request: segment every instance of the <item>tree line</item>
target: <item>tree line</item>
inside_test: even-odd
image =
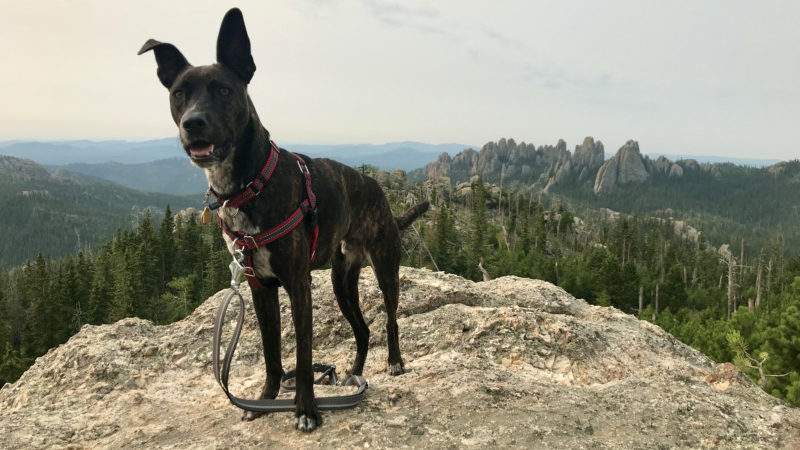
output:
[[[453,189],[446,183],[428,183],[411,187],[415,197],[431,201],[433,206],[429,222],[419,227],[420,240],[406,239],[406,265],[420,265],[461,275],[476,281],[508,274],[545,280],[560,286],[573,295],[596,305],[611,306],[657,324],[680,340],[704,353],[717,362],[734,362],[772,395],[800,406],[800,341],[800,256],[787,257],[783,235],[779,231],[765,239],[769,244],[752,252],[741,238],[734,246],[713,247],[705,236],[666,216],[644,217],[586,210],[577,218],[564,198],[505,190],[485,185],[480,177],[475,177],[468,188]],[[394,194],[395,199],[405,199],[405,195]]]
[[[418,221],[403,238],[404,265],[444,270],[476,281],[510,274],[546,280],[595,305],[612,306],[658,325],[716,361],[733,361],[772,395],[800,405],[800,346],[796,337],[800,328],[800,257],[787,255],[784,240],[779,232],[766,239],[770,244],[754,251],[739,239],[738,245],[716,248],[702,232],[696,233],[667,216],[655,217],[582,210],[579,216],[566,200],[555,196],[504,189],[483,183],[480,176],[454,190],[448,182],[410,185],[363,165],[359,170],[374,175],[383,184],[393,208],[398,214],[414,201],[429,200],[433,207],[425,220]],[[230,258],[216,226],[201,227],[195,212],[179,212],[177,220],[168,207],[157,230],[147,214],[134,229],[119,231],[113,239],[97,248],[56,260],[43,256],[0,275],[0,383],[14,381],[39,355],[64,342],[84,324],[102,324],[133,316],[164,324],[184,317],[206,298],[225,286],[230,277],[226,266]]]
[[[161,325],[180,319],[191,313],[200,302],[226,285],[229,280],[228,254],[217,227],[200,225],[197,213],[188,209],[175,216],[167,205],[160,227],[156,228],[149,213],[145,213],[137,226],[131,230],[119,230],[115,237],[95,250],[86,249],[64,258],[54,259],[41,254],[34,260],[0,274],[0,385],[16,380],[37,357],[67,340],[85,324],[100,325],[128,317],[139,317]]]

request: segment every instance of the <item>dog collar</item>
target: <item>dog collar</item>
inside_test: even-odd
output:
[[[216,210],[223,206],[234,208],[239,208],[248,201],[258,196],[261,190],[265,187],[267,182],[271,177],[277,164],[279,156],[279,152],[274,142],[270,140],[270,153],[266,163],[259,173],[257,174],[255,179],[248,183],[242,191],[234,197],[221,202],[218,194],[209,185],[208,194],[213,195],[217,201],[208,205],[209,210]]]

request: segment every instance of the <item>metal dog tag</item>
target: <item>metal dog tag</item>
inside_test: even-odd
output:
[[[208,206],[206,206],[203,211],[201,215],[201,222],[204,226],[205,225],[211,222],[211,212]]]

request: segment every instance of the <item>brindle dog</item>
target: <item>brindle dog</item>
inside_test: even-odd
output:
[[[369,331],[359,306],[358,279],[364,258],[370,259],[384,298],[387,316],[388,365],[391,376],[405,373],[399,343],[396,315],[399,291],[400,231],[428,209],[427,203],[417,205],[398,218],[394,218],[380,186],[372,179],[349,167],[328,159],[312,159],[303,157],[311,174],[313,190],[316,195],[319,235],[315,262],[310,257],[309,227],[302,224],[284,237],[254,251],[252,255],[253,270],[259,283],[251,282],[253,300],[260,328],[266,364],[266,382],[260,398],[275,398],[278,393],[282,374],[278,289],[281,285],[290,296],[292,317],[296,333],[296,428],[308,433],[323,422],[314,400],[312,360],[312,316],[310,271],[330,262],[333,288],[340,309],[354,331],[357,351],[350,373],[361,376],[368,350]],[[205,170],[209,184],[222,201],[236,197],[266,164],[270,149],[270,134],[262,125],[246,89],[256,69],[242,15],[238,9],[232,9],[223,18],[217,42],[217,64],[193,67],[175,46],[149,39],[139,52],[154,51],[158,67],[157,77],[169,91],[171,115],[178,127],[181,142],[193,165]],[[306,196],[304,181],[295,158],[285,150],[279,149],[279,159],[272,177],[257,197],[238,208],[219,208],[219,215],[229,229],[253,235],[273,228],[293,213]],[[223,232],[230,252],[234,252],[236,244]],[[260,414],[246,412],[243,418],[251,421]]]

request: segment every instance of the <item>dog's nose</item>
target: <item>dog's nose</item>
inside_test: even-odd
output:
[[[188,132],[196,132],[204,129],[207,125],[207,121],[204,113],[193,113],[183,119],[181,127]]]

